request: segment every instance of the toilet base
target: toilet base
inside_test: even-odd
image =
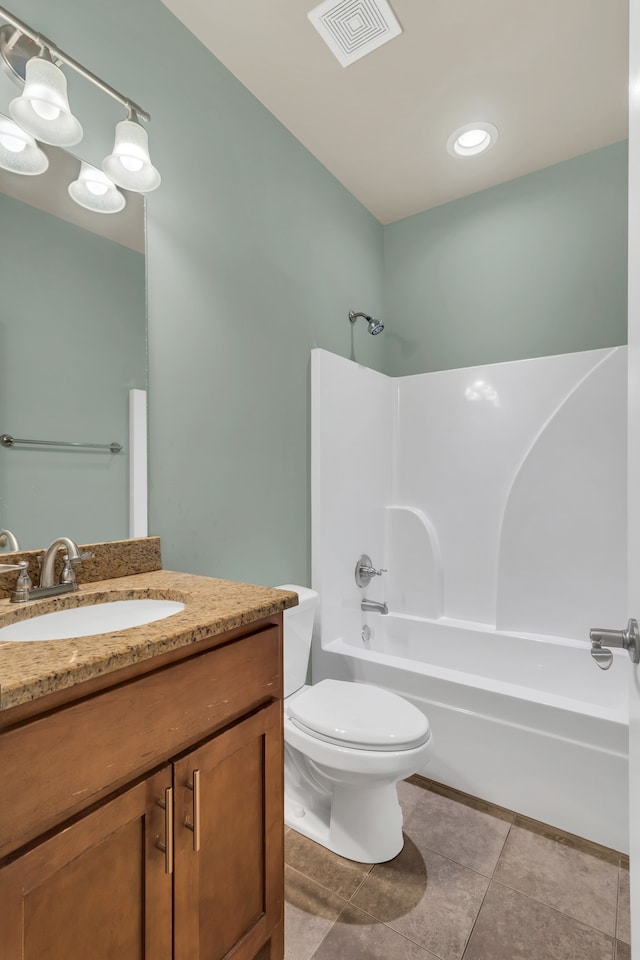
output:
[[[285,793],[285,821],[286,825],[342,857],[364,863],[380,863],[393,859],[403,849],[404,839],[402,831],[403,819],[397,795],[396,783],[386,783],[361,789],[334,784],[330,793],[315,797],[310,801],[309,796],[301,797]]]

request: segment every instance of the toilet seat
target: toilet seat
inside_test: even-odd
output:
[[[292,724],[311,737],[351,749],[367,751],[393,751],[412,750],[425,744],[430,738],[429,722],[421,711],[404,699],[386,690],[369,685],[328,679],[310,687],[292,699],[288,707],[288,715]]]

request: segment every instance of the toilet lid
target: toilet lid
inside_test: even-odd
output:
[[[310,734],[319,738],[361,749],[390,750],[410,749],[425,744],[430,734],[428,721],[421,711],[398,695],[370,685],[328,679],[310,687],[292,701],[289,706],[289,716],[296,725]]]

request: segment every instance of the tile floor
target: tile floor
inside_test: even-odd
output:
[[[488,960],[630,960],[629,871],[617,856],[588,849],[578,849],[516,815],[488,809],[478,801],[455,799],[417,779],[400,784],[400,798],[404,813],[405,848],[392,862],[371,866],[342,859],[291,830],[286,831],[285,960]]]

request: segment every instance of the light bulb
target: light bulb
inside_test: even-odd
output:
[[[34,99],[30,102],[35,113],[41,118],[49,121],[56,120],[60,115],[60,108],[54,105],[41,100]]]
[[[0,133],[0,144],[7,150],[16,154],[21,153],[27,146],[25,140],[8,133]]]
[[[87,190],[91,192],[95,196],[104,196],[109,188],[106,183],[99,182],[92,180],[87,180],[86,183]]]
[[[9,111],[13,120],[33,137],[42,142],[59,146],[71,146],[80,142],[83,133],[81,125],[71,112],[68,99],[66,77],[60,68],[45,58],[34,57],[27,62],[25,70],[25,82],[22,94],[10,102]]]
[[[127,170],[134,173],[139,172],[143,166],[143,161],[140,159],[132,156],[120,155],[120,161],[123,167]]]
[[[83,161],[80,168],[78,178],[69,185],[68,192],[72,199],[81,206],[93,212],[107,214],[119,213],[125,206],[126,202],[125,198],[103,171]]]
[[[489,135],[486,131],[475,129],[459,136],[456,141],[456,145],[464,149],[471,149],[475,147],[480,147],[485,141],[489,139]]]
[[[0,168],[22,175],[38,175],[44,173],[50,164],[48,158],[31,136],[10,118],[0,114]]]
[[[131,119],[121,121],[117,124],[113,152],[103,160],[103,170],[115,184],[126,189],[142,193],[150,192],[158,187],[161,179],[159,173],[151,162],[148,149],[148,139],[146,131],[132,115]]]
[[[450,154],[456,157],[471,157],[479,154],[487,150],[494,145],[498,137],[498,131],[494,124],[483,121],[477,121],[458,129],[447,139],[447,149]]]

